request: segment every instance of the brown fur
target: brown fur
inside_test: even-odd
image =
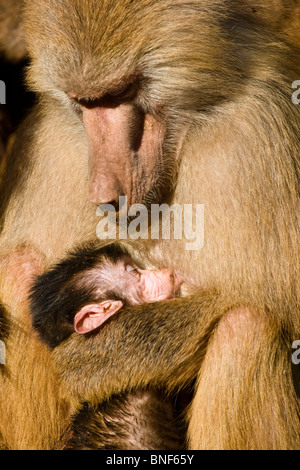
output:
[[[0,181],[1,181],[4,171],[7,152],[7,146],[9,138],[9,136],[12,130],[11,125],[11,120],[7,110],[4,105],[0,105]]]
[[[19,246],[7,255],[1,254],[1,274],[6,273],[5,282],[1,277],[2,299],[3,305],[10,307],[9,323],[4,325],[6,333],[3,339],[6,345],[6,365],[1,367],[1,400],[0,407],[2,439],[9,449],[24,449],[41,450],[51,448],[66,425],[70,406],[63,400],[59,400],[60,391],[57,387],[57,378],[52,368],[50,352],[46,346],[42,345],[31,327],[30,317],[28,313],[27,294],[33,276],[41,273],[44,267],[43,257],[29,247]],[[29,383],[38,383],[43,393],[38,393]],[[30,433],[26,423],[35,423]],[[7,312],[3,308],[4,318],[7,318]],[[11,399],[17,396],[17,401]],[[42,428],[45,432],[41,433]]]
[[[237,0],[240,10],[252,11],[252,17],[259,17],[263,24],[266,24],[273,27],[275,31],[281,32],[285,40],[299,48],[300,46],[300,5],[299,0],[268,0],[266,1],[262,0],[250,1]]]
[[[238,11],[259,24],[273,29],[277,33],[278,33],[287,41],[291,44],[299,48],[300,44],[299,28],[300,22],[300,5],[299,0],[233,0],[232,3]]]
[[[26,57],[26,47],[23,29],[22,16],[23,0],[0,0],[0,55],[2,55],[11,62],[18,62]]]
[[[183,420],[177,417],[169,400],[163,401],[160,393],[142,391],[120,397],[116,397],[95,407],[85,404],[80,412],[73,417],[71,424],[55,448],[57,450],[143,450],[147,449],[158,450],[183,450],[185,442],[185,432]]]
[[[142,306],[124,311],[101,332],[96,356],[90,348],[92,339],[72,338],[56,350],[54,359],[64,385],[66,399],[77,407],[81,399],[96,402],[135,386],[166,385],[171,389],[185,385],[199,374],[196,396],[191,408],[190,429],[190,448],[253,449],[297,449],[300,441],[299,401],[293,389],[290,362],[290,343],[300,335],[299,234],[299,204],[300,152],[299,131],[300,109],[291,102],[291,83],[300,77],[299,53],[274,26],[273,9],[257,19],[252,10],[240,12],[242,2],[198,0],[185,3],[178,0],[107,1],[77,0],[65,0],[58,5],[54,0],[28,0],[26,12],[29,49],[33,61],[29,76],[32,87],[42,94],[40,102],[19,133],[4,183],[2,252],[7,252],[17,244],[33,244],[44,254],[47,264],[55,261],[80,241],[95,239],[97,217],[88,197],[88,151],[86,135],[65,94],[75,87],[87,96],[99,88],[105,91],[138,63],[147,77],[148,112],[154,114],[162,100],[168,140],[164,153],[162,186],[170,181],[177,187],[172,200],[182,204],[205,203],[205,246],[200,252],[186,252],[185,242],[175,241],[146,244],[151,263],[179,268],[184,276],[207,290],[189,298],[158,306]],[[7,271],[1,269],[0,292],[11,328],[8,343],[9,363],[1,384],[0,432],[10,448],[49,447],[66,415],[60,413],[64,402],[44,382],[56,383],[56,375],[44,369],[50,358],[37,343],[21,312],[22,308],[6,285]],[[90,363],[84,381],[79,365]],[[35,421],[38,408],[43,425]],[[153,188],[153,203],[160,188]],[[21,329],[15,326],[16,320],[21,323]],[[178,168],[178,181],[173,179]]]

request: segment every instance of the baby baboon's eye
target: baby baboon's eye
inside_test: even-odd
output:
[[[135,265],[130,264],[126,264],[125,266],[125,270],[129,273],[130,273],[136,276],[140,276],[140,272],[139,268]]]

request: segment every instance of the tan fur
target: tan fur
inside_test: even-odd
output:
[[[262,22],[262,23],[270,25],[274,28],[274,30],[282,33],[284,39],[296,47],[300,48],[300,5],[299,0],[258,0],[254,1],[248,0],[245,1],[241,0],[237,0],[237,3],[241,9],[252,10],[253,17],[260,17]]]
[[[23,0],[0,0],[0,54],[5,56],[5,58],[11,62],[18,62],[26,57],[26,47],[22,22],[22,16]]]
[[[34,245],[45,256],[47,264],[56,260],[77,243],[96,239],[97,216],[88,196],[88,150],[86,136],[80,120],[73,111],[65,92],[75,92],[86,97],[97,92],[104,93],[138,67],[147,77],[144,104],[154,115],[161,103],[169,132],[169,145],[165,147],[164,164],[166,179],[180,168],[173,201],[183,204],[205,204],[205,247],[199,252],[186,252],[185,241],[167,241],[143,247],[154,265],[177,267],[184,276],[207,290],[190,298],[166,304],[127,310],[102,330],[96,350],[91,340],[75,336],[56,350],[54,359],[64,385],[65,398],[77,408],[79,399],[96,402],[128,388],[151,384],[176,388],[191,382],[200,371],[196,396],[191,409],[190,448],[297,449],[300,441],[299,402],[293,391],[289,358],[289,345],[300,335],[299,234],[299,133],[300,109],[291,102],[291,83],[300,77],[299,52],[284,35],[276,26],[272,8],[257,18],[252,11],[252,2],[198,0],[187,2],[194,10],[183,10],[185,2],[170,0],[117,1],[67,0],[59,3],[48,0],[26,0],[26,28],[32,64],[29,74],[30,85],[44,96],[19,133],[3,187],[1,251],[6,252],[18,244]],[[55,386],[56,396],[44,382],[56,383],[57,377],[44,370],[50,356],[38,344],[22,313],[22,308],[7,289],[7,274],[3,267],[0,282],[0,299],[5,297],[6,316],[11,326],[8,345],[8,376],[2,373],[0,430],[9,448],[49,447],[64,420],[55,413],[65,406]],[[16,416],[12,432],[7,432],[10,415]],[[226,313],[235,311],[234,319],[226,323]],[[183,149],[180,162],[177,148],[183,139]],[[87,376],[82,378],[82,364],[87,365]],[[37,411],[44,425],[35,424]],[[17,359],[13,359],[17,345],[21,343]]]
[[[248,310],[233,311],[222,320],[212,339],[198,379],[197,393],[190,412],[190,449],[237,450],[250,450],[261,449],[274,450],[299,449],[299,440],[298,403],[290,373],[291,365],[288,353],[290,346],[289,340],[266,322],[264,318]]]
[[[2,179],[6,162],[7,154],[7,148],[8,144],[9,136],[11,132],[11,121],[8,113],[7,110],[4,105],[0,105],[0,181]]]
[[[9,342],[4,336],[4,341],[6,345],[6,365],[1,367],[1,401],[0,405],[1,427],[1,441],[10,449],[23,450],[42,450],[51,448],[67,424],[67,419],[69,415],[69,405],[61,399],[56,377],[52,367],[50,354],[47,348],[42,346],[37,336],[32,330],[30,317],[28,313],[27,296],[30,281],[33,275],[37,275],[43,271],[43,259],[34,249],[24,246],[20,246],[7,255],[2,252],[1,259],[1,276],[0,280],[2,297],[2,305],[10,312],[9,327]],[[32,383],[38,383],[40,387],[32,387]],[[32,427],[27,424],[36,423]]]

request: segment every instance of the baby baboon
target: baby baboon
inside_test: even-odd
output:
[[[78,250],[44,274],[40,275],[35,282],[31,293],[31,310],[33,317],[33,324],[42,339],[50,348],[54,348],[75,331],[80,334],[96,333],[97,329],[124,306],[170,299],[179,295],[182,279],[170,270],[148,271],[141,269],[132,259],[126,249],[116,244],[104,248],[96,249],[87,248]],[[66,450],[78,449],[108,450],[112,449],[137,450],[162,450],[183,449],[185,436],[183,420],[177,415],[171,400],[164,398],[162,393],[153,390],[124,394],[95,407],[86,403],[80,412],[74,416],[70,426],[56,447]]]

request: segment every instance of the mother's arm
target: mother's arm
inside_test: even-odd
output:
[[[154,386],[164,386],[170,389],[186,385],[196,377],[201,365],[210,338],[221,316],[232,307],[214,290],[209,290],[190,297],[165,302],[140,305],[126,308],[102,327],[98,332],[88,336],[73,335],[53,351],[54,361],[66,391],[70,393],[75,403],[87,401],[91,403],[98,403],[114,394],[119,394],[127,390],[144,387],[150,384]]]

